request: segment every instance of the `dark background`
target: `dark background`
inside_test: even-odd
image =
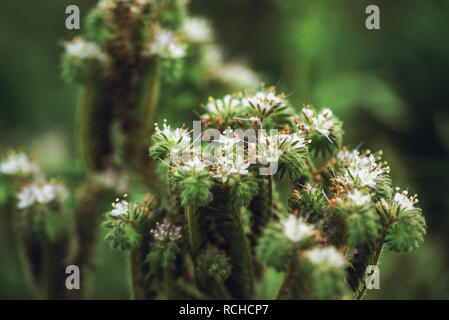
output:
[[[246,60],[264,79],[267,84],[277,84],[287,93],[295,107],[308,102],[316,106],[329,106],[344,122],[346,144],[354,147],[361,144],[374,150],[382,149],[391,166],[393,179],[400,186],[418,194],[428,223],[428,234],[425,244],[410,255],[386,254],[380,266],[381,290],[369,292],[367,298],[449,299],[449,235],[449,89],[449,1],[398,0],[394,1],[322,0],[191,0],[191,14],[210,17],[216,32],[216,37],[227,57]],[[62,43],[80,32],[65,30],[65,7],[70,4],[78,4],[83,20],[89,8],[96,4],[96,0],[16,0],[1,2],[0,7],[0,153],[10,148],[25,150],[36,156],[48,175],[61,176],[80,170],[74,136],[76,110],[79,88],[65,83],[60,76],[60,57],[63,50]],[[92,285],[91,298],[128,298],[126,267],[123,256],[102,244],[102,250],[98,250],[98,267]],[[13,237],[4,224],[0,229],[0,298],[31,298],[31,293],[21,268]],[[381,12],[381,30],[365,29],[365,7],[370,4],[379,5]],[[164,106],[159,115],[172,114],[171,118],[184,119],[174,106]]]

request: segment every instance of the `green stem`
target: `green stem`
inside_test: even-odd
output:
[[[130,281],[131,287],[132,299],[137,300],[141,298],[139,285],[138,282],[138,267],[136,261],[137,256],[137,252],[136,249],[132,249],[130,253],[130,261],[129,259],[130,265]]]
[[[195,209],[194,205],[191,205],[187,207],[187,218],[189,237],[189,241],[192,255],[195,257],[198,253],[198,252],[200,245],[199,232],[197,223],[195,215]]]

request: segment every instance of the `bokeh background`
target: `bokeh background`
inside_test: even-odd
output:
[[[327,0],[191,0],[190,10],[191,14],[210,18],[215,30],[216,39],[223,48],[225,56],[246,61],[253,69],[260,73],[267,84],[276,84],[288,94],[294,106],[310,103],[316,106],[329,106],[345,122],[345,143],[354,147],[361,144],[374,150],[382,149],[392,169],[392,177],[398,185],[420,195],[420,202],[428,223],[428,232],[425,244],[410,255],[385,254],[380,265],[381,289],[368,291],[368,299],[449,299],[449,40],[449,0],[397,0],[393,1]],[[82,20],[88,9],[96,4],[96,0],[16,0],[2,2],[0,6],[0,154],[11,148],[27,151],[36,156],[47,175],[62,178],[67,184],[77,185],[82,170],[74,139],[76,110],[80,87],[66,84],[61,78],[60,58],[64,41],[72,38],[78,32],[65,30],[65,7],[70,4],[79,5]],[[89,296],[95,299],[127,299],[129,295],[124,257],[100,241],[96,269]],[[0,218],[0,299],[33,298],[22,269],[9,221]],[[174,106],[160,106],[159,116],[175,120],[193,119],[198,105],[192,105],[190,110],[181,112]],[[365,27],[365,7],[370,4],[379,5],[381,12],[381,29],[369,31]],[[0,200],[6,193],[5,186],[0,185]]]

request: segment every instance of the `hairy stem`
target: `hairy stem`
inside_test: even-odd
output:
[[[200,242],[198,226],[195,214],[195,209],[194,205],[191,205],[187,207],[187,220],[189,236],[189,241],[192,255],[195,257],[198,253],[199,248],[200,246]]]
[[[276,300],[280,300],[287,290],[294,273],[296,271],[297,265],[297,258],[296,249],[292,249],[294,250],[294,254],[291,260],[286,274],[280,287],[276,296]]]

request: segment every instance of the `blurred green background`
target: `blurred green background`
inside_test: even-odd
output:
[[[216,39],[223,46],[225,57],[246,60],[262,76],[267,84],[277,84],[287,93],[295,107],[308,102],[316,106],[329,106],[344,121],[345,143],[354,147],[361,144],[374,150],[382,149],[392,168],[392,176],[397,185],[419,194],[420,202],[428,223],[428,235],[424,245],[410,255],[386,254],[380,264],[381,289],[368,292],[368,299],[449,299],[449,98],[449,0],[397,0],[393,1],[327,0],[191,0],[191,14],[209,17],[216,31]],[[76,111],[79,88],[65,83],[60,76],[60,58],[63,48],[62,43],[81,32],[65,30],[65,6],[76,3],[80,8],[82,19],[97,0],[17,0],[3,1],[0,7],[0,154],[12,147],[35,154],[48,176],[62,177],[68,184],[76,185],[81,172],[74,136]],[[111,250],[100,240],[96,269],[89,297],[99,299],[111,298],[124,299],[129,297],[126,274],[126,264],[122,254]],[[0,299],[32,298],[18,255],[8,221],[2,219],[0,227]],[[365,27],[365,7],[370,4],[379,5],[381,12],[381,29],[368,31]],[[160,115],[179,120],[194,117],[193,111],[181,115],[174,106],[163,106]],[[0,188],[0,197],[6,192]]]

